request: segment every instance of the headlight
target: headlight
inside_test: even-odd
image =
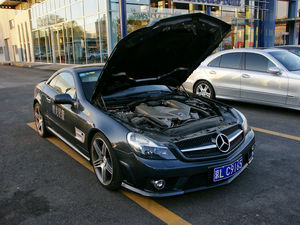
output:
[[[241,123],[244,133],[247,133],[248,132],[250,128],[248,127],[248,123],[246,117],[239,111],[235,109],[234,111],[236,112],[241,120]]]
[[[140,134],[130,132],[127,136],[127,140],[129,144],[135,152],[137,154],[142,157],[150,159],[176,159],[175,157],[169,149],[165,146],[159,144]]]

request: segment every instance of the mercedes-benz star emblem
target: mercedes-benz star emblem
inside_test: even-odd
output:
[[[229,151],[230,147],[230,143],[228,138],[227,136],[223,134],[219,134],[216,138],[216,145],[217,147],[220,151],[225,153]]]

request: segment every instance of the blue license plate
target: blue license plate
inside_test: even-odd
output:
[[[223,167],[214,168],[214,177],[213,181],[215,182],[228,178],[232,176],[237,172],[242,169],[243,158],[242,157],[240,158],[234,162],[228,165],[222,166]]]

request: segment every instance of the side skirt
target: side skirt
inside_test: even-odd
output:
[[[50,131],[56,136],[64,142],[79,154],[84,158],[89,161],[90,161],[90,158],[85,155],[80,151],[73,145],[59,134],[58,133],[48,126],[46,128]]]

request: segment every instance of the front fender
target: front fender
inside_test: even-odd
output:
[[[89,143],[96,132],[101,132],[110,142],[113,148],[128,153],[129,151],[127,141],[127,135],[130,131],[129,129],[125,127],[122,123],[118,121],[100,109],[95,107],[91,105],[91,111],[92,125],[88,131],[88,141]]]

